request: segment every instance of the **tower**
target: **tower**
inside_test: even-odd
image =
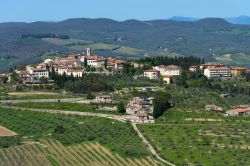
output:
[[[87,57],[88,56],[92,55],[91,54],[91,48],[86,48]]]

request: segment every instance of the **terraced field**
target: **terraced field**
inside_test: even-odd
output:
[[[107,149],[98,143],[91,142],[71,145],[67,146],[62,145],[59,141],[49,140],[42,140],[41,143],[35,142],[31,142],[21,146],[9,148],[0,150],[0,166],[18,166],[23,165],[27,166],[32,165],[41,166],[45,165],[47,166],[51,165],[55,166],[60,165],[78,165],[87,166],[91,165],[114,166],[143,166],[164,165],[159,162],[151,157],[141,158],[133,158],[123,157],[117,154],[112,153]]]

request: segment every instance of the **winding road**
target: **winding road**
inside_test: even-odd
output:
[[[153,147],[149,142],[143,135],[137,127],[135,123],[132,123],[132,125],[134,129],[144,144],[145,144],[152,154],[154,156],[159,160],[164,163],[171,166],[175,166],[175,165],[167,161],[160,157],[156,151]]]

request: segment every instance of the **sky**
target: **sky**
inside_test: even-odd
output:
[[[108,18],[120,21],[130,19],[148,20],[157,19],[166,19],[173,16],[180,16],[200,18],[211,17],[233,17],[242,15],[246,15],[250,16],[250,0],[0,0],[0,22],[22,22],[45,21],[59,21],[71,18]]]

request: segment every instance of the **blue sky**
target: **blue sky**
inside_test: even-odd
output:
[[[0,0],[0,22],[9,22],[16,21],[24,22],[41,21],[57,21],[69,18],[109,18],[117,20],[136,19],[144,20],[159,19],[166,19],[173,16],[181,16],[201,18],[208,17],[228,17],[244,15],[250,15],[250,0]]]

